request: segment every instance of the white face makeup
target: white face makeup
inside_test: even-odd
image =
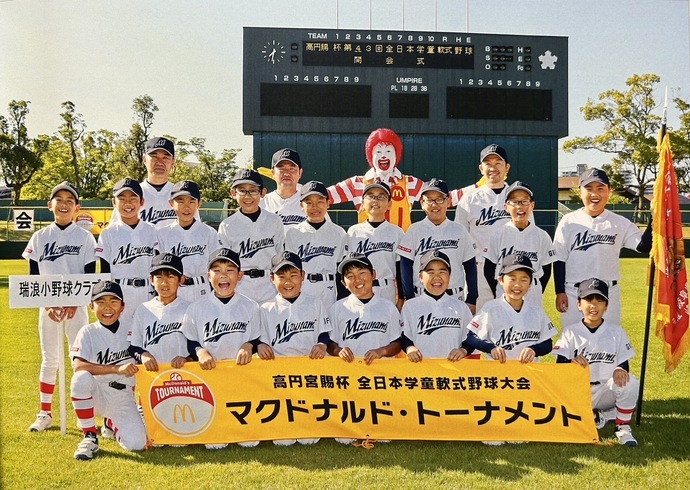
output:
[[[375,148],[372,155],[373,166],[377,174],[381,175],[385,175],[393,172],[397,163],[397,159],[394,146],[386,143],[379,143]]]

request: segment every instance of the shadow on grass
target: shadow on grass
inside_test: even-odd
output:
[[[549,474],[576,474],[595,464],[623,464],[634,467],[642,467],[658,461],[687,461],[690,457],[690,447],[685,436],[690,432],[690,399],[673,399],[645,402],[641,427],[633,426],[633,430],[640,443],[639,448],[630,448],[617,445],[612,424],[600,431],[602,445],[592,445],[536,443],[491,447],[475,442],[395,441],[389,444],[376,443],[373,450],[343,446],[328,438],[313,446],[276,447],[270,442],[262,442],[258,448],[246,449],[232,444],[223,450],[209,451],[197,445],[182,448],[160,447],[133,457],[148,464],[178,467],[185,467],[204,464],[241,463],[287,467],[311,472],[345,470],[355,467],[396,468],[416,473],[444,471],[480,474],[497,480],[516,481],[536,470]],[[103,450],[98,458],[109,457],[131,459],[133,455]]]

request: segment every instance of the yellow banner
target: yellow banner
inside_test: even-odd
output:
[[[547,442],[598,443],[598,435],[593,421],[588,370],[574,364],[521,364],[517,361],[499,362],[468,360],[454,363],[444,360],[425,360],[419,364],[403,359],[377,360],[368,367],[360,358],[349,364],[338,358],[311,360],[307,358],[280,358],[269,362],[254,358],[250,364],[238,367],[233,361],[222,361],[211,371],[203,371],[197,363],[188,363],[180,370],[163,364],[158,372],[138,371],[137,381],[149,437],[156,444],[230,443],[257,440],[333,437],[362,439],[421,440],[542,441]]]

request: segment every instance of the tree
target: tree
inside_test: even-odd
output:
[[[655,180],[657,172],[658,155],[657,148],[657,135],[660,125],[660,117],[652,113],[657,107],[654,98],[654,88],[660,82],[660,77],[654,74],[632,75],[626,82],[628,91],[608,90],[599,95],[599,102],[594,102],[590,98],[581,110],[586,121],[599,121],[603,123],[603,133],[592,137],[577,137],[564,143],[564,150],[570,152],[583,149],[588,150],[592,149],[612,155],[611,165],[615,171],[627,170],[633,174],[637,196],[636,214],[640,219],[646,206],[644,196],[645,188]]]
[[[224,149],[219,156],[205,147],[205,138],[193,137],[188,142],[182,141],[176,141],[176,157],[177,165],[174,175],[174,180],[193,180],[199,185],[204,201],[222,201],[231,199],[230,192],[233,177],[237,169],[234,161],[238,151],[234,149]],[[191,165],[185,164],[190,159],[192,155],[199,164]],[[169,135],[165,137],[174,140]]]
[[[679,113],[680,125],[678,129],[669,132],[674,159],[674,166],[676,171],[679,191],[687,193],[690,192],[690,104],[679,98],[674,98],[674,103]]]
[[[30,181],[37,170],[43,166],[42,154],[46,151],[48,144],[48,139],[45,135],[33,139],[28,136],[28,130],[25,123],[29,110],[29,101],[13,101],[8,104],[9,119],[0,115],[0,176],[14,189],[12,204],[17,205],[21,197],[22,188]]]
[[[64,111],[60,115],[63,120],[62,124],[58,129],[58,133],[69,149],[70,162],[74,177],[70,182],[75,186],[81,196],[83,184],[82,180],[83,176],[80,166],[80,160],[84,160],[81,151],[81,139],[86,129],[82,114],[76,113],[75,104],[69,100],[60,104]]]

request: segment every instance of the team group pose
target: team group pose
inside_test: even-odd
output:
[[[215,230],[199,220],[202,195],[196,182],[167,180],[174,163],[175,145],[165,138],[153,138],[146,145],[147,179],[141,183],[125,177],[113,189],[114,218],[97,241],[72,221],[79,208],[79,192],[67,181],[54,186],[48,205],[56,221],[33,235],[23,255],[29,262],[30,274],[94,274],[97,264],[112,277],[93,288],[90,307],[97,320],[89,324],[86,308],[68,306],[41,309],[38,326],[42,357],[39,379],[39,414],[28,430],[39,433],[52,427],[52,401],[57,365],[56,323],[65,322],[73,370],[71,397],[83,438],[73,457],[90,461],[100,449],[95,416],[102,416],[101,438],[113,438],[126,450],[142,450],[147,435],[134,396],[134,374],[140,369],[157,371],[162,363],[178,367],[197,361],[202,369],[214,369],[219,360],[234,360],[239,365],[270,360],[281,356],[338,357],[347,363],[361,357],[367,365],[383,357],[406,356],[411,363],[434,357],[462,363],[483,355],[495,361],[530,363],[553,353],[558,362],[571,362],[590,368],[593,415],[598,428],[613,420],[621,445],[637,446],[629,425],[636,402],[637,382],[628,367],[634,352],[620,323],[619,252],[622,246],[643,252],[651,248],[651,228],[643,232],[629,221],[604,209],[611,190],[606,172],[591,168],[581,175],[579,185],[583,207],[561,219],[553,240],[533,222],[535,192],[526,182],[507,183],[510,167],[507,150],[493,143],[481,151],[478,166],[484,178],[482,185],[452,190],[438,177],[423,183],[396,170],[403,148],[392,130],[376,130],[367,142],[366,154],[372,171],[331,187],[315,180],[299,186],[303,164],[297,151],[286,147],[273,154],[272,167],[278,189],[267,195],[261,175],[253,170],[238,170],[231,191],[240,208]],[[361,219],[346,231],[327,218],[330,203],[354,200]],[[395,209],[392,188],[406,182],[405,207],[418,200],[426,216],[415,223],[390,219],[406,214]],[[542,307],[542,294],[552,274],[563,328],[561,337]],[[315,444],[318,439],[275,440],[276,445]],[[454,221],[447,218],[448,208],[457,204]],[[228,444],[212,444],[207,449],[221,449]],[[241,446],[254,447],[259,441],[248,441]]]

